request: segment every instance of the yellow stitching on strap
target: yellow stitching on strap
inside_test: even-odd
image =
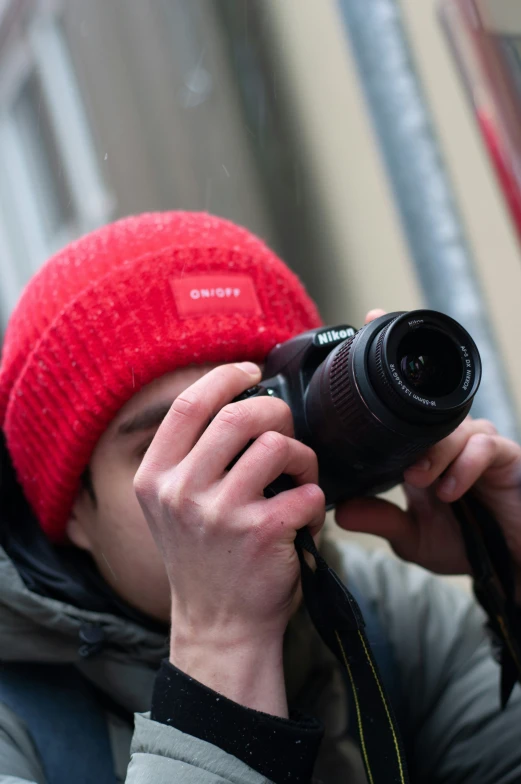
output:
[[[362,753],[364,760],[367,774],[369,778],[369,784],[374,784],[374,780],[371,772],[365,743],[362,720],[360,708],[356,688],[351,669],[340,638],[338,633],[335,629],[335,634],[338,642],[351,683],[355,703],[360,740]]]
[[[397,755],[400,772],[400,779],[403,784],[405,784],[405,780],[403,770],[398,739],[396,735],[395,728],[387,704],[380,680],[376,672],[373,662],[366,645],[363,635],[359,629],[358,633],[363,645],[367,658],[369,662],[375,679],[377,684],[390,726]]]

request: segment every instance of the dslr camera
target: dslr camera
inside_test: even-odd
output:
[[[402,482],[404,470],[415,462],[428,448],[454,431],[468,413],[481,379],[481,362],[476,345],[466,330],[452,318],[431,309],[391,313],[376,319],[359,330],[347,325],[329,326],[306,332],[275,347],[268,356],[262,381],[237,399],[266,395],[280,397],[290,406],[294,419],[295,437],[311,447],[318,455],[319,483],[325,494],[328,508],[346,498],[380,493]],[[270,496],[288,487],[288,477],[281,477],[265,491]]]

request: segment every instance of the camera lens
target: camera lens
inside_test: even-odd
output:
[[[464,327],[445,314],[423,309],[404,313],[394,313],[379,317],[333,349],[316,369],[311,378],[305,399],[306,438],[319,457],[320,483],[324,490],[328,504],[335,503],[338,499],[380,493],[403,480],[403,471],[431,446],[454,431],[468,413],[480,382],[481,364],[477,347]]]
[[[428,310],[418,310],[406,313],[388,314],[363,327],[355,336],[337,347],[317,369],[310,384],[306,401],[306,416],[315,434],[330,444],[338,442],[341,449],[347,440],[355,439],[358,448],[378,450],[387,436],[396,447],[395,456],[399,451],[397,444],[399,433],[411,439],[405,448],[413,449],[427,438],[442,438],[454,429],[468,412],[480,382],[481,365],[478,351],[471,337],[461,325],[447,315]]]
[[[450,395],[456,390],[462,379],[463,371],[461,356],[453,340],[438,330],[426,328],[419,328],[414,332],[404,337],[399,344],[397,352],[397,359],[401,375],[404,381],[417,392],[427,397],[434,398]]]
[[[481,364],[477,348],[468,332],[449,316],[429,310],[390,314],[377,318],[331,351],[313,373],[305,398],[306,437],[319,456],[320,482],[329,505],[341,498],[380,493],[402,480],[404,470],[432,445],[454,431],[468,413],[480,382]]]

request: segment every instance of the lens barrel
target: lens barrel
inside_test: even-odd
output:
[[[416,455],[453,431],[468,413],[481,379],[481,364],[478,351],[472,338],[458,322],[436,311],[420,310],[407,313],[393,313],[379,318],[364,327],[353,337],[337,346],[315,371],[306,394],[305,413],[312,446],[319,452],[336,455],[345,462],[365,470],[370,463],[385,473],[410,464]]]

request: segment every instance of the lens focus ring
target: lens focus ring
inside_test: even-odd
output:
[[[344,424],[351,423],[357,416],[356,410],[359,406],[359,397],[354,392],[353,385],[349,383],[349,362],[354,338],[351,338],[339,348],[333,360],[330,373],[330,380],[331,398],[338,416]]]
[[[416,441],[403,438],[395,432],[386,427],[374,416],[369,412],[354,384],[350,380],[349,366],[352,360],[353,343],[357,338],[352,338],[344,343],[336,352],[331,365],[330,374],[330,387],[331,399],[341,426],[343,438],[359,445],[361,452],[365,451],[363,445],[378,444],[379,448],[388,450],[389,454],[386,462],[389,467],[402,464],[404,460],[409,460],[429,447],[436,439],[423,438]],[[396,394],[389,385],[390,394]]]

